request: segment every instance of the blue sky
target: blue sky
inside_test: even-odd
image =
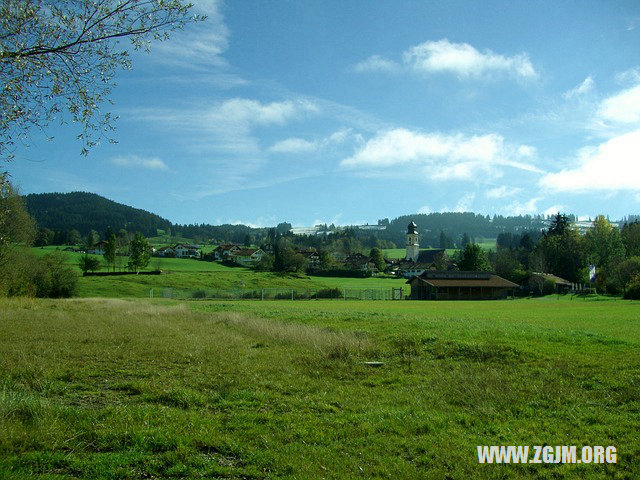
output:
[[[135,53],[133,70],[119,72],[112,110],[118,117],[115,145],[104,142],[84,158],[72,127],[50,129],[51,142],[34,135],[28,148],[20,148],[8,169],[23,193],[89,191],[163,216],[176,223],[242,223],[269,227],[285,220],[295,225],[375,223],[377,219],[419,212],[458,211],[508,215],[565,212],[585,217],[603,213],[614,219],[640,212],[640,3],[636,0],[611,2],[573,1],[446,1],[299,1],[197,2],[196,9],[209,19],[174,35],[169,42],[154,44],[150,54]]]

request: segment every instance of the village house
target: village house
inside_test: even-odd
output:
[[[346,257],[345,262],[346,267],[353,270],[357,270],[374,274],[379,272],[378,271],[375,265],[368,256],[366,256],[360,253],[353,253]]]
[[[308,268],[313,269],[318,267],[320,263],[320,255],[314,248],[309,248],[304,250],[299,251],[300,254],[304,256],[307,261]]]
[[[164,247],[158,248],[155,253],[156,256],[160,257],[173,258],[176,256],[175,251],[172,246],[166,246]]]
[[[200,246],[191,244],[175,244],[177,245],[161,247],[155,251],[155,256],[169,258],[200,258]]]
[[[200,246],[193,244],[176,244],[174,248],[176,258],[200,258]]]
[[[241,249],[239,245],[235,244],[221,244],[213,251],[214,259],[217,261],[222,261],[229,260],[233,252]]]
[[[273,255],[274,255],[274,245],[271,243],[270,242],[263,244],[260,248],[266,253],[264,254]]]
[[[243,249],[238,249],[231,251],[229,259],[232,261],[240,265],[247,266],[251,266],[257,264],[262,258],[265,253],[259,248],[247,248]]]
[[[545,284],[553,285],[553,291],[556,293],[566,293],[573,289],[574,285],[572,283],[565,279],[552,274],[547,273],[533,272],[528,278],[524,285],[523,283],[524,288],[528,287],[530,292],[536,294],[551,293],[549,292],[545,292]]]
[[[85,251],[88,254],[100,255],[104,255],[106,248],[107,242],[103,240],[94,245],[88,247]]]

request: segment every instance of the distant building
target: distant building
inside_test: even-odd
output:
[[[567,280],[552,274],[547,273],[533,272],[528,278],[526,283],[532,293],[540,294],[544,293],[545,283],[552,283],[555,293],[566,293],[573,289],[574,285]]]
[[[419,236],[417,226],[412,220],[407,227],[406,240],[406,251],[405,258],[399,261],[393,266],[393,270],[406,278],[410,278],[421,274],[427,270],[441,269],[445,269],[449,266],[450,262],[445,249],[433,249],[420,251],[419,246]]]
[[[191,244],[175,244],[177,245],[161,247],[154,252],[154,255],[159,257],[178,258],[200,258],[200,246]]]
[[[377,273],[378,271],[376,267],[374,262],[372,262],[370,258],[360,253],[354,253],[346,257],[345,262],[346,267],[352,270],[358,270],[364,272]]]
[[[248,248],[244,249],[239,249],[231,251],[229,258],[232,261],[238,264],[245,266],[249,266],[254,265],[260,261],[265,253],[259,248]]]
[[[166,246],[160,248],[156,250],[156,256],[161,257],[170,257],[172,258],[176,256],[175,254],[175,250],[170,246]]]
[[[316,250],[312,248],[307,248],[309,249],[300,250],[299,253],[304,256],[307,261],[308,267],[312,269],[318,267],[320,263],[320,255]]]
[[[86,252],[87,254],[104,255],[106,248],[107,242],[103,240],[94,245],[87,247]]]
[[[221,244],[213,251],[214,259],[220,261],[229,260],[233,252],[241,249],[239,245],[233,244]]]
[[[492,273],[484,272],[444,271],[425,271],[421,275],[413,277],[405,283],[411,285],[411,299],[416,300],[491,300],[507,298],[509,294],[513,295],[518,285]]]
[[[200,246],[192,244],[178,244],[173,247],[173,249],[175,252],[175,256],[178,258],[198,258],[200,255]]]
[[[406,253],[405,260],[410,261],[416,262],[418,260],[419,250],[419,235],[417,230],[417,226],[412,220],[408,226],[407,230],[406,239]]]

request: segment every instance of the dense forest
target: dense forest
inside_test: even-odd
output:
[[[103,233],[109,227],[116,231],[124,229],[130,232],[138,231],[147,236],[155,236],[158,228],[164,230],[172,227],[171,222],[159,216],[141,209],[134,208],[113,201],[96,194],[83,192],[73,192],[71,193],[54,193],[32,194],[25,196],[27,211],[36,221],[39,228],[47,228],[56,232],[64,232],[75,230],[84,236],[92,230]]]

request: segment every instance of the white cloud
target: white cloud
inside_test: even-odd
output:
[[[523,54],[512,56],[503,56],[488,50],[481,52],[467,43],[452,43],[445,39],[437,41],[428,41],[412,47],[405,52],[403,56],[404,63],[414,70],[429,73],[447,72],[456,74],[461,77],[479,77],[490,73],[501,72],[524,78],[536,78],[537,74],[527,55]]]
[[[475,199],[475,193],[471,192],[471,193],[466,194],[461,198],[458,201],[455,208],[452,210],[455,212],[466,212],[471,211],[472,204]]]
[[[342,144],[350,140],[359,141],[359,136],[354,134],[352,130],[347,128],[339,130],[320,140],[311,141],[300,138],[291,138],[280,141],[269,147],[269,151],[273,153],[306,153],[316,151],[331,146]]]
[[[433,212],[433,211],[428,205],[424,205],[418,209],[417,213],[422,214],[428,214]]]
[[[347,141],[351,138],[353,138],[356,140],[360,139],[359,135],[353,133],[353,130],[349,128],[344,128],[333,133],[326,139],[326,143],[334,144],[338,144],[343,143]]]
[[[245,124],[243,125],[256,124],[264,125],[273,124],[283,124],[287,121],[292,119],[304,112],[317,112],[318,108],[310,102],[304,101],[293,101],[275,102],[264,104],[258,101],[242,98],[234,98],[225,101],[216,107],[209,110],[208,115],[217,121],[218,119],[228,123]]]
[[[273,145],[268,150],[275,153],[301,153],[310,152],[316,150],[318,146],[316,142],[312,142],[299,138],[290,138],[278,142]]]
[[[205,21],[190,25],[186,28],[172,33],[170,41],[154,44],[154,58],[159,61],[172,64],[191,69],[197,68],[226,67],[228,62],[221,56],[228,49],[230,32],[224,21],[224,18],[220,11],[220,0],[199,0],[194,2],[192,13],[207,16]]]
[[[523,202],[516,201],[509,205],[504,211],[509,215],[532,215],[537,213],[538,209],[537,205],[541,198],[537,197],[529,200],[523,203]]]
[[[631,132],[611,138],[595,147],[586,147],[580,150],[577,155],[577,166],[573,168],[567,168],[555,173],[551,173],[544,176],[539,181],[540,185],[555,191],[586,192],[603,191],[618,191],[623,190],[640,191],[640,163],[637,158],[640,151],[640,128]]]
[[[564,205],[557,204],[547,208],[543,213],[546,216],[551,216],[555,215],[559,212],[563,212],[568,210],[568,207]]]
[[[537,153],[537,151],[535,147],[527,145],[520,145],[517,149],[517,153],[519,157],[525,158],[529,158],[534,157]]]
[[[581,84],[566,92],[565,91],[564,97],[568,99],[583,95],[588,93],[592,91],[595,85],[595,83],[592,77],[588,76]]]
[[[202,153],[213,151],[222,151],[237,155],[260,155],[260,149],[252,133],[253,129],[260,126],[283,125],[291,121],[300,119],[306,114],[319,112],[319,108],[313,103],[306,100],[289,100],[278,102],[266,103],[244,98],[233,98],[212,106],[195,105],[184,109],[139,109],[131,113],[136,119],[163,124],[173,132],[181,132],[181,137],[188,145],[189,149]],[[237,166],[233,167],[237,172]]]
[[[380,71],[392,72],[397,71],[400,67],[399,65],[392,61],[378,55],[373,55],[367,59],[356,64],[353,68],[357,72]]]
[[[619,124],[627,124],[640,122],[640,84],[622,91],[606,99],[601,103],[596,116],[603,120]]]
[[[615,78],[618,83],[623,84],[635,84],[640,83],[640,67],[636,67],[616,74]]]
[[[479,174],[496,178],[502,176],[502,167],[506,166],[526,171],[539,172],[537,168],[530,163],[525,162],[534,152],[532,147],[524,146],[516,147],[506,144],[502,136],[497,134],[475,135],[430,133],[426,134],[399,128],[380,132],[365,143],[353,156],[342,160],[341,166],[345,168],[367,170],[370,174],[372,170],[389,169],[407,166],[407,174],[414,178],[419,167],[425,178],[436,180],[446,180],[450,179],[467,180],[478,179]]]
[[[513,187],[508,187],[503,185],[503,186],[498,187],[488,190],[485,194],[487,198],[492,198],[497,199],[509,197],[518,194],[523,190],[521,188]]]
[[[188,193],[192,197],[201,197],[218,193],[258,187],[259,182],[249,179],[268,178],[273,184],[273,175],[258,175],[268,161],[268,156],[260,144],[257,129],[265,127],[282,126],[302,119],[307,115],[312,115],[320,110],[316,104],[305,99],[294,99],[268,103],[245,98],[234,98],[212,105],[190,104],[182,108],[148,108],[131,111],[130,117],[137,121],[148,122],[158,125],[177,139],[178,146],[190,160],[190,167],[195,179],[201,183],[194,186]]]
[[[169,169],[163,160],[157,157],[142,157],[135,155],[125,155],[123,156],[118,156],[111,159],[111,163],[120,166],[128,168],[145,168],[151,170],[161,170],[165,171]]]

